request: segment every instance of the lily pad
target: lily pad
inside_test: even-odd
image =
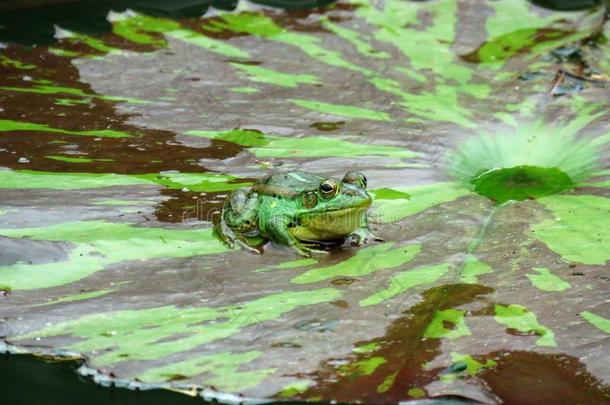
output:
[[[0,337],[10,350],[85,359],[80,372],[102,383],[141,389],[164,388],[226,402],[288,400],[394,403],[416,399],[457,397],[485,403],[605,403],[610,396],[608,278],[610,255],[610,130],[609,43],[598,39],[610,34],[603,7],[592,4],[587,10],[555,11],[530,2],[506,0],[483,2],[341,0],[309,10],[280,10],[249,3],[215,2],[214,12],[201,16],[208,6],[177,5],[157,14],[133,2],[94,5],[79,25],[67,17],[65,4],[48,13],[10,11],[23,23],[28,15],[45,19],[36,33],[26,24],[3,24],[0,66]],[[375,234],[385,239],[362,246],[336,246],[307,260],[294,256],[292,250],[266,243],[260,255],[224,245],[211,231],[227,193],[273,173],[298,169],[340,178],[353,168],[365,173],[374,203],[368,219]],[[580,77],[583,87],[556,97],[559,70]],[[567,49],[578,50],[578,60],[553,56]]]

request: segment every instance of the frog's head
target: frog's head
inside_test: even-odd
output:
[[[325,240],[336,239],[347,236],[360,226],[362,222],[362,216],[371,205],[372,200],[366,189],[367,182],[365,175],[352,171],[347,173],[341,181],[335,178],[323,179],[315,190],[305,190],[299,194],[297,214],[301,234],[299,239]]]

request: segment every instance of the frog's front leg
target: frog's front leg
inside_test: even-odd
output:
[[[296,250],[298,254],[307,257],[311,256],[311,249],[303,245],[290,231],[290,226],[293,220],[290,216],[275,216],[268,221],[265,225],[265,229],[268,236],[271,241],[278,244],[289,246]]]
[[[359,226],[350,236],[352,240],[352,244],[357,245],[364,244],[371,240],[379,241],[383,241],[383,239],[375,235],[370,231],[368,223],[368,218],[366,212],[362,212],[359,222]]]

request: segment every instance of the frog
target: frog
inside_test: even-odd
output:
[[[252,251],[261,252],[253,247],[251,241],[257,238],[293,248],[301,256],[310,257],[313,252],[321,252],[320,245],[336,243],[350,239],[352,245],[359,245],[372,241],[382,241],[369,230],[367,212],[373,200],[367,191],[367,178],[359,171],[348,171],[341,180],[337,178],[321,176],[310,172],[296,170],[276,174],[255,182],[252,186],[238,189],[231,192],[224,201],[217,230],[223,241],[233,248],[236,243]]]

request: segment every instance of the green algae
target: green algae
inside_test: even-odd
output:
[[[538,274],[532,273],[526,275],[535,287],[543,291],[550,292],[556,291],[557,292],[563,291],[571,287],[570,283],[551,273],[548,269],[544,268],[532,268]]]
[[[564,260],[593,265],[604,265],[610,258],[610,199],[598,196],[586,195],[557,195],[544,198],[539,201],[552,213],[554,217],[532,226],[533,236],[548,246],[548,248],[560,255]]]
[[[524,333],[533,333],[539,336],[535,343],[539,346],[557,347],[553,331],[539,323],[535,314],[522,305],[512,304],[507,306],[495,304],[495,320],[500,323],[518,331]]]
[[[289,99],[289,101],[296,105],[306,109],[323,113],[349,117],[353,118],[374,120],[379,121],[392,121],[391,117],[386,113],[349,105],[342,105],[313,100]]]
[[[394,188],[395,191],[405,193],[411,197],[408,200],[404,199],[376,199],[373,203],[373,211],[371,217],[376,221],[387,223],[401,220],[405,218],[435,206],[452,201],[460,197],[471,194],[468,190],[454,183],[446,182],[441,182],[428,185],[404,188]]]
[[[37,124],[28,122],[8,120],[0,119],[0,132],[26,131],[31,132],[42,132],[57,133],[69,135],[88,136],[98,137],[121,138],[130,137],[130,135],[125,132],[105,129],[101,130],[92,130],[78,131],[55,128],[42,124]]]
[[[156,359],[191,350],[202,345],[235,335],[245,328],[280,318],[285,314],[298,308],[332,301],[341,296],[341,292],[331,287],[307,291],[290,291],[267,295],[260,298],[235,305],[216,308],[206,307],[179,307],[171,306],[134,310],[125,310],[86,315],[81,318],[48,326],[40,330],[16,337],[20,340],[37,337],[49,337],[69,334],[82,339],[68,347],[72,350],[83,352],[96,351],[95,364],[105,365],[127,360],[138,360]]]
[[[196,136],[227,141],[243,146],[248,147],[250,152],[261,158],[289,158],[318,157],[348,157],[371,156],[382,156],[402,158],[411,158],[417,156],[417,153],[406,149],[392,146],[365,144],[351,142],[351,139],[358,139],[358,137],[350,136],[337,137],[319,136],[310,136],[299,138],[267,135],[255,130],[244,130],[238,129],[226,131],[212,131],[192,130],[185,132],[185,135]]]
[[[420,267],[410,270],[397,273],[390,278],[389,287],[379,291],[360,301],[359,304],[365,306],[375,305],[385,301],[413,288],[421,285],[430,284],[435,282],[449,271],[451,265],[443,264]]]
[[[245,74],[245,77],[254,82],[264,83],[284,87],[294,88],[301,84],[320,84],[319,79],[315,76],[307,74],[294,74],[284,73],[274,70],[257,66],[238,63],[233,62],[229,64]]]
[[[125,223],[112,223],[101,221],[81,221],[64,223],[42,227],[14,229],[0,229],[0,235],[5,237],[69,243],[75,245],[69,250],[67,260],[47,263],[31,264],[20,262],[10,265],[0,266],[0,280],[14,289],[21,289],[25,290],[63,285],[85,278],[109,265],[132,260],[140,261],[161,258],[177,258],[221,253],[230,250],[214,237],[211,229],[184,230],[136,226]]]
[[[354,256],[337,264],[325,267],[311,269],[292,279],[291,282],[299,284],[313,283],[326,280],[337,277],[358,277],[378,271],[398,267],[412,260],[421,251],[421,245],[417,244],[405,246],[395,247],[395,243],[384,243],[379,245],[358,250]]]
[[[472,255],[467,255],[464,261],[464,265],[461,271],[460,276],[460,281],[467,284],[479,284],[478,276],[485,274],[488,274],[493,272],[492,268],[488,264],[478,260]]]
[[[569,176],[557,168],[550,168],[525,165],[507,168],[495,169],[482,173],[471,180],[474,192],[489,198],[497,204],[502,204],[508,201],[514,200],[521,201],[529,199],[534,199],[562,192],[572,188],[576,185]]]
[[[426,338],[440,338],[455,339],[464,336],[472,335],[464,320],[464,311],[454,309],[450,308],[451,309],[440,310],[436,311],[431,321],[424,332],[423,336]],[[451,324],[451,327],[447,327],[447,324]]]
[[[604,332],[610,335],[610,319],[607,319],[595,314],[588,311],[584,311],[580,313],[581,318],[582,317],[594,326]]]
[[[60,303],[76,302],[100,297],[111,293],[117,290],[113,289],[105,289],[103,290],[93,291],[76,294],[68,295],[55,300],[35,305],[33,306],[43,306],[54,305]]]
[[[263,380],[276,371],[275,369],[264,369],[249,371],[240,371],[240,367],[250,363],[260,357],[263,353],[259,351],[251,351],[237,354],[225,352],[202,356],[150,369],[136,377],[145,382],[170,381],[193,377],[199,375],[214,375],[210,378],[203,377],[200,385],[210,385],[227,392],[240,391],[257,385]]]

